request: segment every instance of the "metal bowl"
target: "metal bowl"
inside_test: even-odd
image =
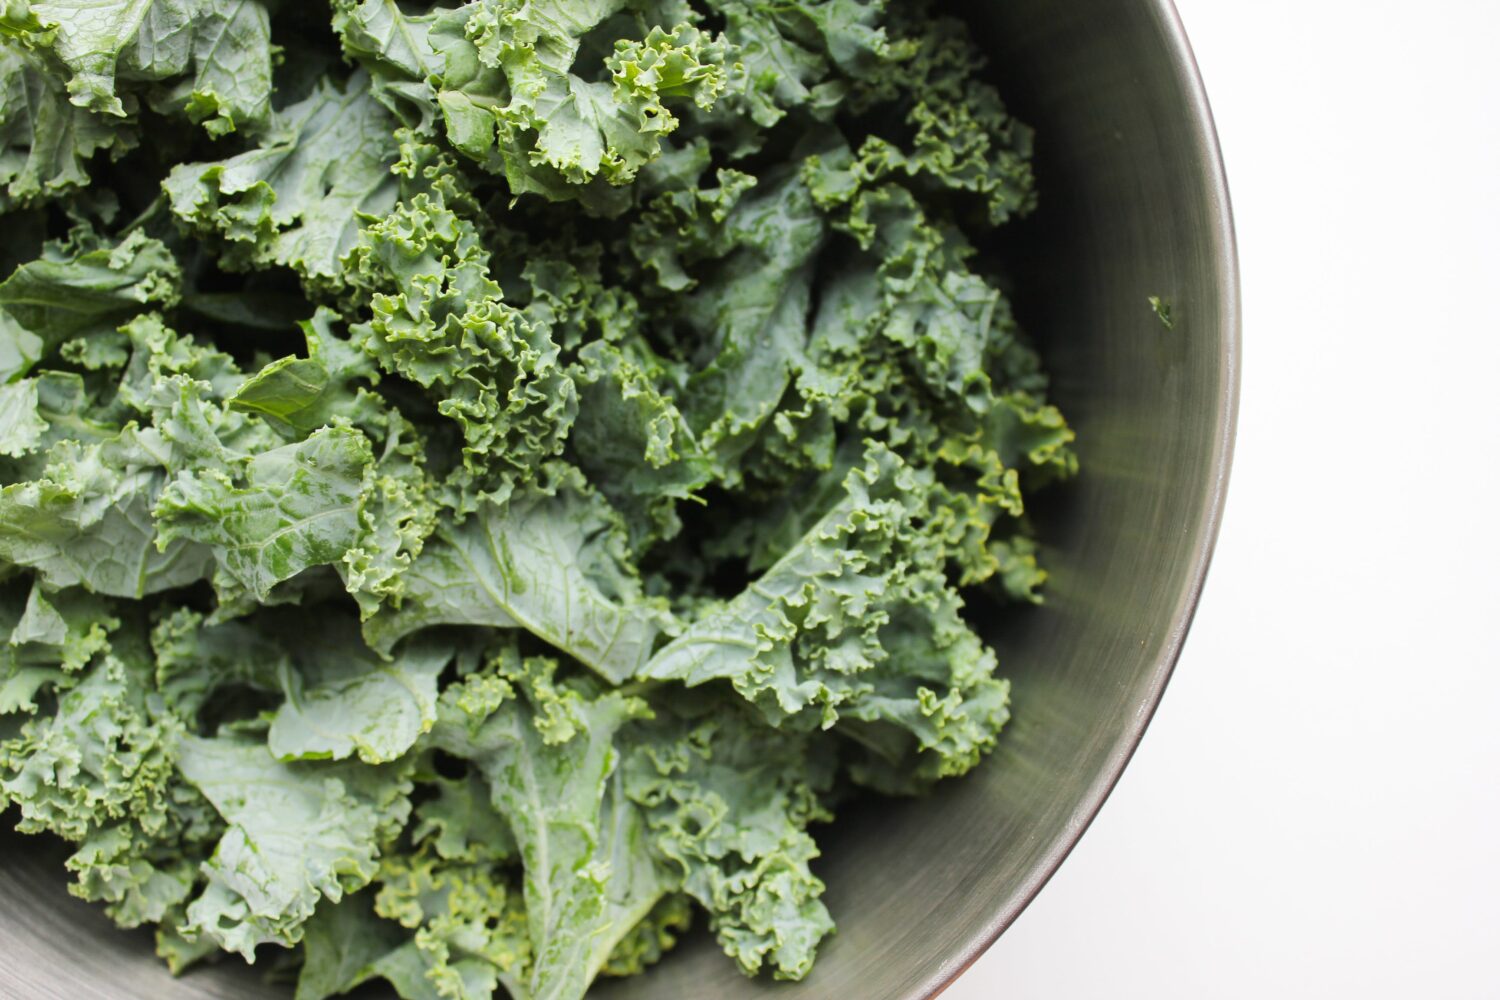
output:
[[[935,995],[992,943],[1055,871],[1104,801],[1143,733],[1177,659],[1209,564],[1230,466],[1238,381],[1238,288],[1230,207],[1210,112],[1185,35],[1169,0],[1006,0],[969,6],[977,31],[992,53],[997,82],[1015,111],[1037,127],[1042,209],[1005,233],[996,251],[1011,263],[1018,314],[1039,340],[1055,378],[1055,398],[1078,428],[1084,476],[1038,505],[1047,565],[1053,573],[1045,609],[1000,615],[988,625],[1014,687],[1015,719],[993,757],[977,772],[921,801],[869,802],[824,834],[823,875],[838,928],[805,983],[774,987],[780,997],[907,1000]],[[279,994],[258,975],[229,962],[173,981],[152,954],[147,936],[116,931],[95,909],[66,895],[59,856],[27,839],[7,837],[0,848],[0,995],[35,1000],[171,1000],[208,997],[256,1000]],[[742,978],[710,941],[698,938],[643,978],[600,987],[609,1000],[756,1000],[773,988]],[[1174,324],[1167,330],[1147,303],[1150,295],[1171,302]]]

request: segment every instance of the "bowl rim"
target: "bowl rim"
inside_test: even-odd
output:
[[[1241,387],[1242,309],[1238,250],[1232,202],[1215,119],[1194,51],[1174,0],[1149,0],[1150,13],[1161,25],[1168,49],[1165,55],[1186,98],[1195,149],[1203,166],[1212,221],[1213,263],[1222,293],[1218,319],[1219,371],[1224,389],[1216,410],[1214,448],[1201,498],[1205,515],[1193,544],[1192,562],[1171,620],[1167,641],[1147,679],[1144,701],[1110,751],[1108,762],[1082,797],[1073,822],[1058,836],[1020,888],[1001,904],[989,920],[974,931],[960,952],[943,963],[913,995],[914,1000],[929,1000],[948,989],[989,949],[1040,893],[1091,826],[1130,762],[1156,712],[1181,655],[1186,637],[1198,608],[1222,523],[1234,453]]]

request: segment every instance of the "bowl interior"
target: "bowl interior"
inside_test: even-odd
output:
[[[1040,343],[1054,377],[1054,397],[1077,428],[1084,476],[1045,497],[1037,512],[1051,581],[1044,610],[999,615],[987,625],[1014,686],[1014,719],[997,752],[978,772],[918,802],[866,802],[822,835],[828,902],[839,928],[807,982],[776,987],[786,997],[926,998],[941,989],[1008,925],[1050,876],[1102,803],[1137,742],[1175,662],[1207,566],[1226,484],[1235,408],[1238,311],[1232,225],[1209,112],[1170,0],[1007,0],[966,6],[993,59],[996,80],[1014,111],[1037,128],[1041,210],[1003,234],[997,250],[1009,265],[1018,315]],[[96,909],[66,895],[60,854],[37,840],[6,834],[0,842],[0,995],[34,998],[262,998],[275,994],[258,974],[230,962],[173,981],[152,954],[149,935],[116,931]],[[643,979],[607,984],[598,993],[613,1000],[737,1000],[766,996],[767,985],[746,979],[701,935]],[[1168,330],[1147,303],[1150,295],[1170,301],[1174,322]]]

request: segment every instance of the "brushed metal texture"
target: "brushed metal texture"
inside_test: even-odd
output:
[[[642,978],[603,985],[596,993],[607,1000],[919,999],[939,993],[1009,925],[1055,871],[1103,803],[1142,736],[1179,654],[1207,571],[1227,487],[1238,395],[1239,317],[1237,264],[1229,198],[1210,111],[1186,37],[1170,0],[1006,0],[963,6],[994,61],[996,80],[1014,111],[1037,127],[1041,210],[998,236],[994,250],[1009,264],[1018,316],[1037,338],[1055,378],[1054,397],[1078,429],[1083,476],[1036,503],[1051,581],[1045,609],[995,613],[986,624],[1014,686],[1015,718],[996,753],[977,772],[921,801],[867,801],[822,833],[827,900],[839,927],[806,982],[792,985],[745,980],[703,934]],[[153,956],[148,935],[116,931],[96,909],[66,895],[59,851],[41,840],[0,836],[0,996],[28,1000],[263,1000],[291,995],[240,964],[227,962],[173,980]],[[1171,301],[1176,325],[1165,330],[1146,302],[1154,294]]]

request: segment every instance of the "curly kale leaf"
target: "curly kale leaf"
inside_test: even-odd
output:
[[[710,926],[726,951],[750,975],[768,965],[779,979],[800,979],[810,970],[819,941],[833,930],[831,917],[820,898],[825,887],[808,866],[820,853],[806,829],[810,823],[832,819],[822,803],[833,776],[837,761],[809,738],[771,729],[724,705],[717,714],[696,720],[664,717],[633,732],[628,740],[623,775],[628,796],[644,810],[650,850],[681,878],[682,889],[709,912]]]
[[[906,135],[897,143],[872,135],[859,148],[860,169],[872,180],[905,174],[924,190],[946,189],[975,194],[985,206],[991,226],[1029,212],[1037,202],[1031,162],[1033,131],[1010,116],[996,90],[982,79],[985,58],[970,39],[970,28],[952,17],[933,16],[927,6],[914,4],[893,9],[894,32],[900,40],[890,48],[892,71],[861,79],[852,97],[856,106],[883,105],[904,122]]]
[[[437,10],[419,14],[408,14],[395,0],[334,0],[333,28],[339,36],[344,55],[364,67],[370,73],[372,94],[407,125],[429,132],[438,113],[435,93],[429,80],[443,69],[443,59],[434,46],[431,29],[443,11]]]
[[[336,315],[329,309],[319,309],[312,318],[299,324],[306,339],[307,357],[289,356],[271,362],[240,384],[227,401],[230,407],[260,416],[286,437],[302,439],[330,423],[342,420],[364,425],[379,424],[382,406],[360,383],[373,386],[380,376],[370,358],[333,332]]]
[[[342,83],[321,79],[308,97],[274,114],[260,146],[220,161],[174,165],[163,184],[174,214],[196,230],[222,238],[226,264],[239,269],[277,265],[292,268],[311,281],[330,282],[339,272],[339,258],[353,247],[358,237],[361,213],[380,217],[395,203],[398,185],[390,170],[399,155],[389,112],[370,96],[367,77],[360,73]]]
[[[215,562],[212,549],[185,537],[165,540],[162,545],[151,513],[166,487],[167,477],[158,455],[146,449],[135,434],[125,433],[103,442],[81,445],[71,441],[59,442],[48,454],[50,464],[39,479],[11,484],[0,490],[0,556],[14,564],[34,568],[51,587],[81,586],[100,594],[138,598],[203,579]]]
[[[286,699],[272,721],[267,736],[270,752],[280,760],[343,759],[356,754],[367,765],[398,760],[434,725],[437,716],[438,676],[454,655],[450,645],[420,638],[406,645],[391,662],[384,662],[364,647],[352,620],[343,628],[336,621],[325,622],[319,635],[309,642],[299,643],[294,654],[297,670],[282,672]]]
[[[763,185],[733,171],[719,172],[719,187],[705,191],[670,191],[657,196],[632,233],[636,254],[668,292],[686,292],[676,310],[677,339],[689,345],[696,368],[683,386],[684,417],[700,441],[719,460],[719,476],[732,485],[741,477],[738,461],[781,402],[796,369],[804,367],[815,266],[828,230],[809,190],[796,175],[784,174]]]
[[[259,132],[271,117],[274,52],[270,34],[270,16],[267,6],[258,0],[153,0],[136,36],[122,54],[124,75],[161,82],[148,92],[149,103],[161,113],[181,112],[204,127],[210,136],[219,137],[237,131]]]
[[[525,867],[525,904],[531,956],[524,982],[525,995],[535,998],[578,998],[601,969],[621,938],[651,911],[670,884],[644,847],[645,825],[617,775],[619,755],[613,739],[623,725],[649,711],[644,702],[613,691],[594,696],[554,682],[555,663],[506,656],[496,666],[513,691],[489,714],[467,710],[454,698],[447,717],[435,733],[438,746],[473,763],[488,782],[493,803],[509,822]]]
[[[32,452],[40,445],[49,426],[38,411],[38,382],[34,379],[24,379],[0,386],[0,454],[19,458]]]
[[[173,306],[180,296],[181,268],[171,251],[160,241],[138,229],[116,242],[82,227],[65,239],[47,243],[40,258],[21,265],[0,283],[0,306],[19,324],[52,347],[68,337],[109,330],[133,314],[149,308]]]
[[[153,509],[162,548],[184,539],[211,547],[217,564],[214,583],[222,598],[232,600],[241,591],[264,603],[273,587],[310,567],[339,562],[358,540],[366,472],[373,459],[370,443],[360,432],[343,426],[318,430],[304,441],[252,455],[231,472],[214,468],[179,474],[162,492]]]
[[[272,58],[268,9],[257,0],[113,0],[85,3],[78,0],[21,0],[0,17],[0,30],[18,39],[23,46],[61,65],[72,105],[100,115],[123,118],[136,112],[140,99],[127,85],[143,81],[162,82],[146,96],[163,111],[182,111],[214,136],[261,123],[270,110]]]
[[[209,739],[190,737],[183,740],[177,763],[184,777],[208,799],[228,826],[204,869],[208,884],[187,909],[189,932],[203,934],[254,962],[256,946],[266,943],[296,944],[321,897],[334,902],[366,885],[375,875],[381,842],[403,825],[409,810],[409,783],[397,772],[371,768],[278,762],[261,741],[224,737]]]
[[[89,163],[100,153],[120,156],[136,143],[135,135],[114,119],[89,112],[70,103],[65,87],[30,54],[0,45],[0,212],[8,212],[54,200],[89,184]]]
[[[0,18],[0,30],[21,40],[29,48],[55,57],[71,75],[66,84],[73,103],[82,108],[124,118],[128,112],[115,90],[116,66],[122,52],[135,36],[152,4],[152,0],[106,0],[102,3],[79,0],[39,0],[29,3],[9,4]]]
[[[740,595],[704,614],[646,664],[642,676],[697,685],[725,679],[774,725],[826,729],[848,719],[861,738],[869,742],[868,728],[880,738],[880,750],[897,766],[911,753],[913,778],[922,781],[964,772],[976,764],[1008,717],[1006,683],[993,679],[994,655],[959,615],[963,602],[946,580],[944,549],[923,526],[929,518],[934,486],[929,475],[906,465],[890,451],[878,446],[844,479],[844,495],[795,546]]]
[[[673,399],[658,387],[663,380],[659,359],[632,357],[610,344],[595,340],[579,352],[580,365],[571,373],[580,395],[579,415],[570,441],[581,468],[628,521],[632,541],[656,537],[670,538],[681,528],[675,510],[678,501],[691,499],[712,479],[713,467]]]
[[[405,936],[398,924],[381,920],[373,911],[373,893],[365,891],[341,899],[336,905],[322,904],[304,926],[304,963],[296,985],[295,1000],[321,1000],[347,992],[378,975],[378,964],[402,945]],[[409,998],[410,994],[402,991],[402,997]]]
[[[236,688],[266,692],[277,690],[290,658],[275,637],[248,621],[231,621],[209,625],[201,612],[180,606],[156,621],[149,637],[155,660],[155,685],[169,711],[180,719],[196,721],[205,707],[219,692]]]
[[[175,973],[223,949],[298,973],[297,1000],[320,1000],[380,979],[405,1000],[580,1000],[598,977],[638,974],[673,946],[696,914],[746,974],[802,979],[834,924],[817,869],[816,829],[856,787],[908,795],[976,766],[1008,721],[1008,687],[976,626],[976,599],[1039,603],[1045,575],[1028,509],[1035,490],[1077,472],[1072,436],[1006,297],[992,229],[1035,205],[1030,131],[1008,114],[963,26],[918,0],[478,0],[334,0],[325,7],[250,0],[11,0],[0,12],[0,625],[0,799],[24,830],[66,837],[73,891],[128,927],[157,924],[157,949]]]
[[[100,652],[85,677],[58,697],[55,715],[40,714],[24,722],[19,735],[0,743],[0,791],[20,808],[19,829],[31,832],[46,830],[77,842],[110,823],[127,822],[148,834],[165,831],[176,736],[171,720],[155,718],[148,703],[149,683],[142,676],[143,665],[133,656]]]
[[[33,583],[23,602],[14,590],[0,599],[0,632],[8,633],[8,639],[0,649],[0,714],[39,711],[38,698],[45,689],[57,694],[76,684],[82,671],[96,655],[109,649],[109,635],[122,625],[110,602],[82,591],[68,590],[50,594],[38,583]]]
[[[353,330],[358,343],[386,371],[405,377],[436,397],[436,411],[456,424],[464,437],[463,461],[472,474],[492,480],[506,473],[528,475],[542,461],[560,452],[577,411],[576,389],[559,362],[559,350],[545,324],[537,324],[504,300],[500,287],[489,275],[489,256],[473,223],[455,213],[437,192],[422,192],[364,231],[348,261],[350,281],[371,290],[372,319]]]
[[[711,108],[726,84],[731,53],[722,38],[711,37],[691,24],[653,25],[643,38],[620,38],[606,58],[579,54],[582,37],[627,6],[624,0],[518,3],[513,0],[479,0],[439,18],[430,37],[444,61],[436,95],[450,143],[491,171],[503,174],[513,195],[536,194],[553,201],[575,200],[597,214],[617,215],[630,201],[616,189],[630,183],[640,170],[663,153],[662,139],[680,125],[672,106]]]
[[[659,603],[646,598],[625,554],[623,534],[605,503],[572,472],[550,489],[528,487],[503,502],[487,501],[461,524],[442,524],[404,576],[406,590],[399,605],[382,610],[365,623],[365,636],[376,650],[389,650],[400,638],[440,623],[523,629],[583,662],[614,683],[634,676],[651,654],[655,641],[668,623]]]

